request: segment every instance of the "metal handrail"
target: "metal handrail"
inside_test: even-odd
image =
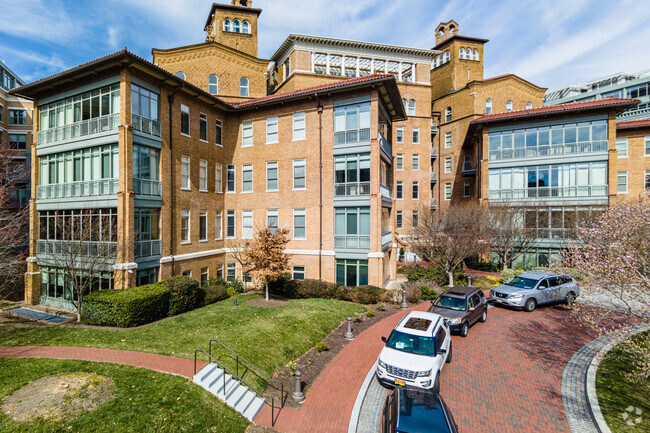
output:
[[[235,352],[223,343],[216,339],[212,339],[209,343],[209,353],[211,357],[212,341],[218,343],[233,354],[235,355],[236,359],[236,367],[237,377],[239,377],[239,361],[240,359],[247,365],[253,369],[261,376],[269,382],[273,382],[280,383],[281,393],[281,400],[284,404],[284,394],[283,383],[276,379],[271,378],[263,372],[248,361]]]
[[[232,377],[236,377],[238,381],[243,382],[250,389],[256,393],[260,397],[265,399],[269,398],[271,399],[272,413],[272,428],[275,422],[274,409],[275,408],[274,401],[274,397],[269,395],[264,394],[251,385],[242,378],[235,374],[228,368],[223,364],[213,357],[207,352],[201,349],[195,349],[194,370],[194,376],[197,372],[197,353],[201,352],[208,356],[213,362],[219,366],[224,370],[223,381],[223,386],[224,400],[226,397],[226,386],[225,372],[227,371]]]

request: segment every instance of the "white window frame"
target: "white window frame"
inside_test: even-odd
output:
[[[223,165],[220,163],[216,163],[215,166],[215,193],[223,193]]]
[[[526,105],[526,110],[528,110],[533,109],[533,105],[532,102],[527,102]]]
[[[419,211],[417,210],[413,210],[412,213],[412,220],[411,218],[412,224],[412,228],[416,229],[417,228],[419,227]]]
[[[242,233],[242,239],[252,239],[254,230],[253,229],[253,210],[242,210],[242,223],[241,227]],[[250,222],[250,225],[246,225],[247,218]]]
[[[397,153],[396,156],[395,166],[397,171],[402,171],[403,169],[403,154],[401,153]]]
[[[201,285],[209,280],[209,267],[203,267],[202,269],[201,267],[200,279],[200,283]],[[204,278],[205,275],[205,280]]]
[[[253,120],[249,120],[242,122],[242,143],[241,147],[251,147],[254,145],[253,136]],[[249,145],[246,141],[250,141]]]
[[[419,127],[413,127],[412,132],[412,143],[415,144],[419,144],[420,142],[420,138]]]
[[[409,101],[408,99],[408,116],[415,116],[416,110],[416,102],[414,99],[410,99]]]
[[[419,181],[413,181],[412,184],[412,194],[411,196],[412,200],[419,200],[420,196],[419,192]]]
[[[187,191],[191,190],[191,184],[190,175],[191,161],[190,156],[185,155],[181,155],[181,182],[180,189],[183,190],[187,190]]]
[[[404,143],[404,127],[402,126],[397,126],[396,129],[396,143]]]
[[[412,157],[412,170],[415,171],[419,171],[419,154],[413,154]]]
[[[215,240],[219,240],[223,239],[223,211],[221,210],[215,210]]]
[[[253,185],[254,181],[253,174],[253,165],[252,163],[250,164],[242,164],[242,181],[241,192],[244,193],[252,193],[253,191]],[[244,175],[246,171],[250,171],[251,176],[250,185],[250,189],[246,190],[244,186],[245,184]]]
[[[278,161],[267,161],[266,164],[266,192],[278,192],[279,190],[279,166]],[[269,170],[271,169],[275,169],[276,175],[276,188],[274,189],[269,189]]]
[[[226,173],[226,193],[229,194],[235,194],[236,192],[236,165],[232,164],[228,164],[226,168],[227,168]],[[233,189],[229,191],[228,181],[227,177],[231,167],[232,167],[233,179]]]
[[[453,147],[452,146],[452,133],[450,132],[446,132],[445,134],[445,138],[444,147],[445,149]]]
[[[626,171],[618,171],[617,176],[617,193],[620,194],[628,194],[629,192],[629,183],[628,172]],[[619,179],[622,177],[626,178],[625,179],[625,191],[619,191]]]
[[[240,88],[240,97],[249,97],[250,93],[250,80],[246,77],[241,77],[239,86]],[[245,80],[245,86],[243,83],[242,85],[242,80]]]
[[[208,118],[207,114],[201,113],[199,115],[199,141],[203,142],[208,143]],[[204,125],[205,129],[205,139],[201,139],[201,130]]]
[[[493,106],[492,100],[491,98],[487,98],[486,100],[485,107],[485,114],[492,114]]]
[[[292,141],[302,141],[306,140],[306,116],[305,112],[296,112],[298,113],[293,113],[292,118],[292,131],[293,129]],[[297,123],[298,123],[302,122],[302,127],[297,127]]]
[[[279,229],[279,209],[275,208],[277,209],[267,209],[266,212],[266,228],[268,229],[270,226],[269,222],[269,218],[275,218],[276,224],[276,230]]]
[[[208,92],[213,95],[218,95],[218,84],[219,80],[217,75],[215,74],[210,74],[209,77],[208,88]],[[216,79],[216,82],[214,83],[211,81],[213,77]],[[216,86],[216,90],[214,92],[213,90]]]
[[[629,157],[628,150],[628,139],[626,138],[618,138],[617,137],[616,142],[617,155],[619,159],[622,158],[627,158]]]
[[[306,209],[302,208],[304,209],[293,209],[293,239],[298,240],[306,240],[306,227],[307,223],[306,218]],[[304,229],[305,231],[305,237],[297,237],[296,234],[296,217],[298,216],[302,216],[304,217],[305,225]]]
[[[231,209],[228,209],[226,213],[226,227],[225,238],[228,239],[235,239],[236,237],[236,211]],[[228,235],[229,221],[229,217],[232,216],[233,226],[233,235],[231,236]]]
[[[181,135],[187,137],[191,137],[191,122],[190,107],[183,104],[181,104],[181,125],[182,127],[182,117],[184,112],[187,116],[188,120],[188,133],[184,133],[181,128]]]
[[[650,187],[646,189],[646,185],[648,181],[649,180],[646,180],[650,178],[650,168],[649,170],[645,170],[644,175],[643,181],[643,185],[644,191],[649,192],[650,192]]]
[[[401,181],[397,181],[396,184],[396,200],[403,200],[403,192],[404,194],[403,186],[403,182]],[[398,186],[401,186],[401,198],[398,194]]]
[[[220,147],[223,147],[223,122],[219,119],[215,120],[215,144]]]
[[[277,144],[279,141],[278,117],[276,116],[266,118],[266,144]],[[273,127],[275,127],[275,132],[272,131]],[[275,135],[275,138],[272,136]]]
[[[207,210],[200,210],[199,217],[199,242],[207,242],[208,240],[208,225]],[[200,231],[201,225],[201,219],[205,219],[205,237],[201,239],[201,229]]]
[[[452,183],[450,182],[446,182],[444,185],[444,199],[445,201],[449,201],[451,200],[452,192]]]
[[[306,190],[306,159],[302,158],[300,159],[295,159],[293,160],[292,169],[292,175],[293,181],[292,185],[294,191],[301,190]],[[296,187],[296,168],[303,166],[304,176],[304,186],[302,187]]]
[[[306,277],[306,267],[304,266],[293,266],[292,269],[292,279],[296,280],[296,274],[302,274],[302,278],[299,280],[304,280]],[[302,269],[302,271],[299,270]]]
[[[402,229],[403,227],[403,211],[401,210],[397,210],[396,213],[396,228],[398,229]]]
[[[445,157],[444,162],[444,173],[446,174],[451,173],[452,169],[452,157]]]
[[[189,209],[181,209],[181,226],[180,224],[181,231],[181,244],[187,244],[191,243],[191,215]],[[186,222],[186,230],[183,229],[183,220],[187,221]]]
[[[207,179],[208,175],[208,160],[199,160],[199,192],[208,192],[208,183]]]
[[[650,156],[650,136],[646,136],[644,140],[644,156]]]
[[[513,111],[513,102],[510,100],[508,100],[506,104],[506,112],[510,112]]]

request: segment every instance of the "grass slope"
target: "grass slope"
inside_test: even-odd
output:
[[[179,432],[184,431],[238,433],[243,432],[249,423],[246,419],[202,389],[183,378],[133,367],[81,361],[42,359],[0,359],[0,401],[21,387],[38,378],[62,372],[85,372],[112,378],[115,384],[115,398],[95,409],[73,418],[51,421],[40,420],[21,423],[15,422],[0,410],[0,432],[56,432],[63,431],[86,432]]]

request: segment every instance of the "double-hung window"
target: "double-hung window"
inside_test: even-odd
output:
[[[222,121],[218,120],[215,121],[216,130],[215,143],[219,146],[223,146],[223,125]]]
[[[305,278],[305,266],[293,266],[292,273],[292,278],[295,280],[304,280]]]
[[[470,182],[464,182],[464,197],[470,197],[471,193],[471,186]]]
[[[215,168],[215,192],[218,193],[222,193],[223,191],[223,181],[222,164],[220,163],[216,163]]]
[[[242,147],[248,147],[253,145],[253,122],[251,121],[246,121],[242,123]]]
[[[397,126],[396,129],[396,143],[403,143],[404,141],[404,127],[402,126]]]
[[[650,192],[650,170],[645,170],[645,178],[644,187],[645,191]]]
[[[203,242],[207,241],[208,237],[207,232],[207,210],[200,210],[199,219],[199,242]]]
[[[278,116],[273,116],[275,117],[270,117],[266,119],[266,144],[278,143]]]
[[[620,171],[618,172],[617,181],[617,192],[620,193],[627,193],[628,191],[628,172],[626,171]]]
[[[416,211],[412,211],[412,228],[417,229],[419,226],[419,211],[415,210]]]
[[[253,192],[253,164],[242,164],[242,192]]]
[[[298,113],[294,113],[292,118],[293,128],[293,141],[304,140],[306,137],[306,133],[305,135],[306,130],[305,112],[300,112]]]
[[[240,80],[240,96],[244,97],[248,97],[249,95],[249,79],[243,76]]]
[[[401,181],[397,181],[396,184],[396,199],[403,199],[403,182]]]
[[[412,199],[416,200],[419,199],[419,183],[418,181],[414,181],[412,184]]]
[[[236,166],[234,165],[227,165],[227,183],[226,187],[227,187],[226,191],[229,192],[233,192],[233,194],[236,190],[235,186],[236,184]]]
[[[206,192],[207,192],[208,188],[207,184],[207,180],[208,164],[207,160],[200,160],[199,169],[199,191]]]
[[[207,115],[202,113],[200,113],[199,120],[199,131],[200,135],[199,137],[201,141],[207,142],[208,137],[207,130]]]
[[[242,210],[242,239],[253,239],[253,210]]]
[[[396,211],[396,228],[400,229],[403,228],[403,211],[399,210],[400,211]]]
[[[190,136],[190,109],[189,107],[185,105],[181,105],[181,134],[186,136]]]
[[[26,150],[26,135],[22,134],[10,134],[9,137],[9,143],[10,149],[25,150]]]
[[[293,162],[293,190],[299,190],[306,189],[305,159],[294,159]]]
[[[293,209],[293,216],[294,222],[293,239],[306,239],[306,209]]]
[[[266,162],[266,176],[267,180],[266,187],[267,192],[274,191],[278,191],[278,162],[276,161]]]
[[[236,278],[236,262],[230,262],[232,263],[227,263],[226,268],[226,277],[227,281],[234,281]]]
[[[235,210],[227,210],[227,222],[226,220],[227,226],[226,237],[229,238],[234,238],[235,236]]]
[[[18,109],[10,109],[9,112],[9,125],[26,125],[26,110]]]
[[[396,170],[403,170],[403,154],[399,153],[396,156]]]
[[[414,127],[412,133],[412,140],[413,144],[419,144],[419,127]]]
[[[279,221],[279,216],[278,209],[268,209],[266,213],[267,217],[267,221],[266,223],[267,227],[272,233],[276,233],[278,229]]]
[[[181,189],[188,190],[190,189],[190,156],[181,155]]]
[[[182,209],[181,214],[181,243],[190,243],[190,209]]]
[[[645,153],[644,151],[645,156],[650,156],[650,136],[646,136],[648,137],[645,137]]]
[[[223,235],[222,230],[222,210],[216,210],[215,213],[215,239],[219,240],[220,238],[221,240]]]
[[[447,173],[451,173],[452,167],[452,158],[450,157],[445,157],[444,166],[444,172]]]
[[[627,138],[617,138],[616,141],[616,147],[618,155],[618,158],[623,158],[628,157],[628,142]]]
[[[445,183],[444,186],[444,196],[445,200],[451,200],[452,188],[452,184],[450,183]]]
[[[447,132],[446,131],[445,136],[444,148],[451,148],[452,144],[452,137],[451,132]]]
[[[419,154],[414,154],[412,158],[412,170],[415,171],[419,171]]]

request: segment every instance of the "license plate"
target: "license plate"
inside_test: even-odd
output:
[[[405,382],[399,380],[395,380],[395,383],[396,385],[405,386]]]

